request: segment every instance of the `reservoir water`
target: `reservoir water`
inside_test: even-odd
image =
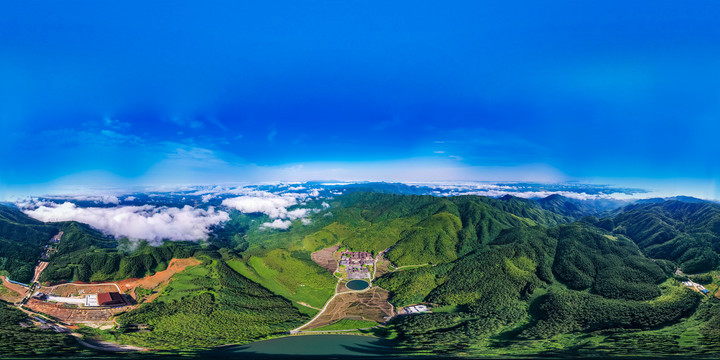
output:
[[[362,280],[350,280],[346,285],[347,288],[351,290],[363,290],[369,287],[370,284],[366,281]]]
[[[247,345],[227,347],[221,350],[211,351],[208,355],[215,356],[219,355],[223,358],[235,358],[239,359],[250,358],[280,358],[290,356],[317,357],[367,357],[386,356],[397,353],[392,346],[392,341],[374,337],[353,335],[302,335],[298,336],[290,336],[256,342]]]

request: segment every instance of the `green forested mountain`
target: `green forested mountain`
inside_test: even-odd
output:
[[[181,349],[248,341],[286,331],[307,321],[332,295],[338,279],[312,261],[310,253],[337,244],[359,251],[379,252],[388,249],[386,256],[397,268],[372,283],[390,291],[390,302],[397,307],[426,302],[434,309],[432,313],[396,317],[377,333],[397,339],[399,348],[418,353],[465,355],[516,355],[521,356],[603,354],[669,354],[680,350],[697,355],[718,350],[720,302],[711,295],[720,288],[719,265],[720,207],[711,203],[671,201],[634,204],[603,218],[597,207],[584,207],[571,200],[557,196],[538,201],[507,196],[499,199],[477,196],[440,197],[353,192],[327,201],[331,206],[313,215],[309,224],[301,225],[299,220],[287,230],[266,230],[261,225],[270,220],[265,215],[232,213],[230,222],[216,231],[210,246],[168,242],[156,248],[143,243],[130,250],[127,242],[111,240],[84,225],[73,223],[41,224],[14,212],[3,218],[9,229],[65,231],[64,241],[41,280],[111,280],[142,276],[163,269],[171,258],[195,256],[204,262],[177,274],[156,300],[118,317],[119,328],[104,334],[114,340],[156,348]],[[687,273],[703,273],[692,278],[713,290],[708,296],[684,287],[673,273],[679,265]],[[131,332],[135,323],[149,326],[150,332]],[[310,203],[308,207],[321,208],[320,203]]]
[[[567,333],[615,328],[649,328],[676,322],[693,311],[699,302],[699,295],[675,283],[662,283],[669,277],[658,264],[642,255],[636,245],[625,238],[617,238],[589,225],[573,224],[548,229],[542,227],[507,229],[490,244],[450,264],[395,272],[380,279],[376,284],[391,290],[393,294],[392,302],[399,306],[424,301],[443,307],[455,306],[456,312],[430,314],[397,319],[396,328],[407,345],[413,348],[472,348],[485,345],[496,336],[518,341],[528,339],[544,339]]]
[[[38,281],[45,282],[78,281],[88,282],[96,281],[118,280],[143,277],[165,269],[172,258],[189,258],[201,247],[194,243],[185,243],[167,242],[160,246],[151,246],[143,242],[132,244],[132,248],[125,250],[121,248],[104,248],[84,236],[74,233],[80,238],[78,242],[89,241],[90,245],[76,249],[72,244],[56,253]],[[71,244],[75,238],[70,237],[67,242]]]
[[[578,219],[588,215],[593,215],[598,213],[598,211],[586,202],[571,199],[557,194],[554,194],[537,200],[537,203],[544,209],[567,217],[571,219]]]
[[[220,345],[242,342],[288,331],[310,319],[298,311],[288,300],[273,294],[268,290],[244,277],[229,267],[218,253],[210,252],[197,253],[197,258],[203,260],[202,264],[192,267],[177,275],[154,302],[148,303],[118,317],[119,330],[113,333],[117,340],[158,349],[168,349],[207,348]],[[149,325],[151,332],[126,332],[127,328],[136,324]]]
[[[116,280],[144,276],[164,269],[173,257],[189,257],[200,247],[194,243],[168,243],[158,247],[149,246],[145,243],[131,243],[125,240],[119,242],[102,234],[87,225],[75,222],[43,223],[29,217],[16,208],[0,205],[0,275],[3,271],[13,280],[27,282],[32,280],[34,269],[42,253],[42,247],[49,243],[49,239],[60,231],[64,233],[57,252],[51,255],[50,264],[39,280],[52,282],[69,281],[93,281]]]
[[[720,205],[704,202],[684,202],[672,200],[659,203],[642,204],[628,206],[618,215],[612,219],[613,230],[617,233],[626,235],[636,242],[648,257],[670,260],[678,264],[683,271],[690,274],[708,271],[717,268],[720,263],[720,211]]]
[[[535,354],[546,346],[557,351],[566,345],[553,344],[561,339],[578,339],[599,331],[610,332],[596,341],[621,341],[615,336],[630,331],[680,327],[701,306],[701,296],[672,279],[677,258],[647,257],[647,248],[625,224],[633,224],[630,215],[654,217],[652,207],[662,204],[648,204],[649,209],[629,207],[618,216],[598,219],[586,215],[600,212],[585,208],[559,208],[535,201],[509,197],[497,199],[474,196],[464,196],[445,198],[364,193],[354,193],[336,198],[330,209],[315,216],[312,225],[275,233],[249,232],[245,238],[250,245],[246,253],[253,254],[247,264],[256,270],[269,271],[277,276],[288,276],[292,271],[276,264],[278,248],[286,248],[285,256],[303,259],[312,251],[340,242],[354,250],[378,251],[390,247],[387,256],[395,265],[425,265],[389,273],[374,283],[391,291],[391,302],[398,306],[424,302],[436,305],[436,313],[397,318],[390,327],[404,346],[417,351],[480,352]],[[684,227],[713,229],[713,210],[701,211],[694,226],[691,221]],[[555,197],[554,205],[573,203]],[[698,210],[687,209],[688,216]],[[673,228],[678,231],[679,219]]]
[[[389,259],[398,265],[407,265],[429,263],[435,264],[451,261],[470,252],[491,241],[504,229],[540,225],[551,226],[567,221],[561,216],[545,210],[532,201],[511,197],[500,199],[477,196],[463,196],[447,198],[441,198],[429,196],[411,196],[365,193],[354,193],[338,199],[333,213],[335,222],[345,230],[345,234],[332,233],[339,241],[353,249],[377,252],[392,246],[387,255]]]
[[[42,223],[27,216],[19,210],[6,206],[0,205],[0,275],[4,272],[12,279],[17,281],[28,282],[32,280],[34,268],[41,255],[41,247],[47,243],[50,238],[57,233],[58,227]]]
[[[229,226],[222,230],[220,238],[241,255],[245,261],[234,266],[238,271],[278,293],[309,304],[322,305],[332,294],[334,281],[332,276],[311,261],[310,252],[341,243],[351,249],[376,253],[389,248],[387,256],[395,265],[444,264],[452,262],[491,242],[505,229],[538,226],[553,226],[566,221],[564,217],[545,210],[533,201],[511,197],[500,199],[478,196],[442,197],[369,193],[356,192],[341,196],[331,201],[331,207],[315,215],[310,226],[293,226],[287,231],[265,231],[258,227],[265,219],[233,212]],[[235,229],[241,233],[233,235],[228,233],[227,229]],[[300,273],[304,280],[299,282]]]
[[[608,199],[594,199],[582,200],[572,199],[558,194],[554,194],[535,201],[544,209],[566,217],[572,220],[576,220],[588,216],[598,216],[605,213],[619,208],[627,204],[627,202],[618,200]]]

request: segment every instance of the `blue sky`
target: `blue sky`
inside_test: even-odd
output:
[[[682,3],[668,1],[540,2],[305,1],[267,2],[251,5],[244,2],[54,2],[19,1],[0,3],[0,184],[9,189],[38,192],[60,184],[121,185],[328,179],[393,180],[511,180],[616,182],[636,186],[655,182],[676,191],[718,198],[720,111],[720,24],[720,6],[710,1]]]

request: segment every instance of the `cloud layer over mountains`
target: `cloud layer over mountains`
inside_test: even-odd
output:
[[[339,183],[286,183],[234,186],[191,186],[175,189],[161,189],[142,192],[79,194],[61,196],[57,195],[16,203],[29,216],[42,221],[79,221],[117,238],[143,239],[157,244],[163,240],[184,241],[194,241],[206,239],[214,226],[218,226],[230,219],[230,210],[267,215],[258,225],[261,230],[284,230],[293,227],[312,224],[311,215],[330,208],[329,199],[347,192],[358,191],[377,191],[404,194],[445,196],[468,195],[481,195],[495,197],[510,195],[526,198],[541,198],[555,194],[579,200],[616,200],[627,201],[649,195],[644,190],[574,183],[561,184],[501,183],[468,182],[464,183],[414,183],[410,184],[337,182]]]
[[[206,239],[213,227],[231,219],[229,213],[211,206],[205,209],[187,205],[180,207],[174,207],[145,204],[137,205],[121,205],[109,207],[81,207],[72,201],[93,201],[99,204],[102,198],[73,195],[65,197],[49,197],[47,201],[30,201],[16,204],[28,215],[43,222],[68,221],[77,221],[90,225],[106,234],[119,238],[126,237],[133,240],[145,240],[158,245],[162,240],[181,241],[196,241]],[[203,194],[201,198],[205,204],[207,195],[214,197],[220,194],[240,196],[223,199],[220,206],[246,213],[261,213],[267,215],[272,221],[262,223],[260,229],[288,229],[294,221],[300,219],[303,225],[308,225],[311,221],[307,217],[321,209],[303,208],[287,209],[294,206],[301,205],[308,199],[319,195],[317,189],[306,193],[292,192],[274,193],[255,189],[239,188],[208,194]],[[128,196],[125,201],[136,201],[136,196]],[[113,201],[101,201],[105,204],[117,204]],[[58,204],[57,200],[64,201]]]
[[[125,237],[135,240],[141,239],[157,245],[164,239],[179,241],[195,241],[207,238],[212,226],[217,225],[230,219],[227,212],[215,210],[212,206],[206,210],[185,206],[181,208],[167,207],[158,207],[150,205],[136,206],[122,206],[106,208],[98,207],[79,207],[69,201],[61,204],[45,203],[33,209],[26,209],[25,213],[34,218],[45,222],[60,221],[76,221],[85,223],[107,234],[120,238]]]
[[[239,211],[245,213],[262,213],[268,215],[274,221],[262,223],[262,228],[271,229],[286,229],[290,227],[293,220],[302,219],[302,223],[306,225],[309,224],[308,216],[321,210],[317,209],[301,208],[290,210],[288,208],[296,205],[307,198],[319,196],[318,190],[314,189],[307,193],[299,193],[293,192],[278,194],[271,193],[266,191],[248,191],[242,196],[226,199],[222,201],[222,205]],[[292,190],[305,190],[305,188],[296,187]]]

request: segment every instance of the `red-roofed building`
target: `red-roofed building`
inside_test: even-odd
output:
[[[109,293],[101,293],[97,295],[98,301],[98,305],[103,306],[121,305],[125,304],[123,297],[119,293],[115,292],[111,292]]]

